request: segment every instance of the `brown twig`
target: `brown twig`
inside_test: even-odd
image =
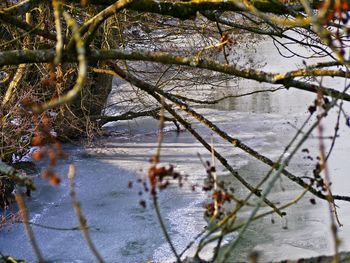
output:
[[[78,200],[74,189],[75,167],[74,165],[70,165],[69,168],[68,176],[69,182],[69,189],[73,207],[75,210],[77,218],[79,222],[79,227],[87,243],[89,248],[94,256],[99,263],[103,263],[104,261],[102,257],[99,253],[94,244],[90,236],[86,223],[87,221],[82,212],[80,204]]]
[[[151,182],[155,179],[150,178],[150,182],[152,189],[151,191],[153,203],[159,223],[165,238],[167,241],[172,251],[176,258],[177,262],[181,262],[181,260],[177,252],[175,247],[172,242],[163,219],[161,215],[157,197],[156,188],[155,190],[156,185]],[[159,162],[160,160],[161,145],[162,145],[164,134],[163,135],[164,123],[164,98],[161,98],[161,104],[162,106],[160,110],[159,127],[159,132],[157,146],[156,152],[153,159],[152,158],[152,163],[150,169],[154,168]]]
[[[324,186],[327,194],[326,198],[328,202],[330,216],[331,226],[331,232],[334,244],[334,262],[339,263],[339,249],[338,247],[339,241],[337,233],[337,229],[336,222],[338,223],[338,226],[342,226],[339,220],[335,203],[332,193],[331,188],[331,184],[330,175],[327,162],[326,160],[325,147],[323,140],[319,139],[319,144],[320,160],[321,168],[324,172]],[[317,127],[318,132],[320,139],[323,135],[323,127],[320,121]],[[320,92],[317,99],[320,106],[323,96]]]
[[[30,225],[29,220],[28,210],[23,197],[21,193],[16,193],[16,201],[20,210],[20,212],[25,228],[28,237],[34,251],[38,260],[38,262],[42,263],[45,262],[39,247],[36,240],[32,229]]]

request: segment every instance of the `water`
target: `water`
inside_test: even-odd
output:
[[[144,262],[151,260],[162,262],[173,262],[172,254],[161,232],[152,204],[147,194],[137,195],[142,188],[137,179],[146,177],[150,158],[156,151],[158,122],[150,118],[145,118],[134,121],[118,123],[108,128],[115,136],[100,139],[91,147],[64,146],[71,159],[61,163],[56,168],[61,175],[62,183],[56,188],[37,178],[38,189],[28,201],[31,222],[43,225],[65,228],[76,227],[78,223],[71,205],[66,176],[69,163],[74,163],[77,169],[76,190],[93,239],[98,249],[107,262]],[[307,115],[307,109],[315,98],[315,94],[291,89],[272,93],[261,93],[242,98],[225,100],[214,107],[196,107],[196,109],[221,128],[275,161]],[[269,216],[251,225],[230,261],[245,261],[250,251],[259,251],[261,263],[271,260],[294,259],[332,253],[332,240],[330,236],[329,214],[327,204],[319,199],[314,206],[309,201],[312,195],[308,195],[301,201],[286,210],[287,215],[284,219]],[[206,173],[198,157],[197,152],[206,160],[210,160],[210,154],[186,132],[177,133],[173,124],[167,124],[161,155],[161,162],[174,164],[177,170],[189,175],[188,180],[181,189],[175,182],[165,191],[160,193],[159,200],[161,211],[175,246],[180,251],[207,225],[203,217],[203,205],[209,196],[199,190],[192,192],[191,185],[202,183]],[[75,230],[58,231],[32,226],[46,259],[55,262],[95,262],[80,232]],[[266,166],[226,143],[207,129],[197,123],[192,126],[209,141],[213,139],[215,148],[225,156],[233,167],[252,184],[268,170]],[[350,187],[348,153],[350,148],[349,129],[341,122],[340,135],[329,163],[334,193],[346,195]],[[28,242],[22,225],[16,224],[0,231],[0,252],[35,263],[35,257]],[[268,42],[261,42],[258,54],[270,64],[263,69],[287,71],[302,63],[299,59],[282,60]],[[269,198],[285,203],[291,200],[301,193],[302,189],[285,178],[277,184]],[[339,231],[342,250],[350,250],[350,203],[337,202],[340,220],[344,225]],[[245,91],[272,87],[251,81],[242,80],[235,84],[239,88],[220,88],[209,94],[216,99],[223,93],[238,94]],[[298,176],[310,175],[316,162],[304,159],[305,154],[299,154],[287,168]],[[318,138],[310,138],[305,145],[315,159],[318,154]],[[332,135],[334,127],[335,112],[331,112],[325,123],[325,135]],[[217,173],[223,178],[231,178],[219,164]],[[241,196],[245,192],[234,179],[230,179]],[[201,256],[210,257],[213,247],[208,247]],[[331,80],[333,87],[341,88],[343,84],[337,80]],[[140,199],[147,202],[146,210],[139,205]],[[240,218],[249,216],[249,210],[244,210]],[[133,188],[127,188],[129,181],[133,181]],[[189,249],[188,256],[195,250]],[[327,147],[330,142],[325,140]]]

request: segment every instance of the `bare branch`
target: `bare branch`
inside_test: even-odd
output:
[[[280,84],[286,87],[292,87],[298,89],[315,93],[322,91],[323,94],[336,98],[341,98],[345,101],[350,101],[350,95],[342,93],[334,89],[320,86],[299,80],[295,80],[294,77],[301,76],[307,76],[322,75],[320,70],[304,70],[288,73],[273,73],[242,67],[236,64],[222,64],[216,61],[208,59],[199,59],[196,57],[186,57],[178,56],[165,52],[153,52],[144,50],[134,51],[129,51],[117,49],[109,50],[90,50],[87,60],[92,61],[98,61],[115,59],[149,61],[167,64],[182,65],[197,68],[206,69],[238,77],[274,84]],[[53,62],[55,55],[54,50],[47,50],[29,51],[18,50],[10,51],[0,52],[0,66],[7,65],[13,65],[21,63],[36,63]],[[323,70],[324,76],[338,76],[346,78],[348,75],[345,71],[336,72],[333,70]],[[68,62],[73,62],[77,59],[71,54],[63,54],[63,61]]]

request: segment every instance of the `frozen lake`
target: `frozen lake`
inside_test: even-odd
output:
[[[70,154],[70,159],[57,166],[63,182],[57,187],[52,187],[41,180],[37,180],[38,189],[28,201],[31,223],[63,228],[71,228],[78,225],[71,203],[66,176],[69,164],[74,163],[77,169],[76,180],[76,190],[94,242],[106,262],[172,262],[174,258],[163,236],[148,194],[138,195],[143,186],[136,179],[146,177],[150,157],[156,152],[158,132],[158,122],[149,117],[134,121],[117,123],[108,127],[113,136],[99,139],[92,147],[65,146],[65,150]],[[197,107],[196,109],[221,128],[271,159],[276,160],[299,126],[308,116],[307,110],[315,98],[314,94],[291,89],[272,93],[260,93],[242,98],[225,100],[214,107]],[[286,259],[294,259],[332,253],[328,207],[326,202],[319,200],[313,206],[309,201],[312,195],[307,195],[302,201],[286,210],[287,216],[283,219],[269,216],[252,224],[237,248],[233,262],[247,260],[247,255],[252,251],[259,251],[261,262]],[[193,191],[191,185],[203,183],[206,172],[198,157],[198,152],[206,160],[210,160],[210,154],[187,132],[176,133],[174,125],[167,123],[161,154],[161,162],[174,164],[177,170],[189,175],[187,183],[181,189],[175,183],[159,195],[161,211],[176,248],[180,252],[206,225],[203,206],[209,195],[199,190]],[[46,260],[53,262],[95,262],[80,232],[75,230],[54,230],[33,226],[36,237]],[[196,123],[192,126],[209,141],[213,139],[215,147],[245,179],[254,184],[269,168],[228,144],[200,124]],[[340,134],[329,162],[333,194],[349,195],[350,184],[349,175],[350,128],[342,122],[339,130]],[[22,225],[16,224],[0,230],[0,252],[25,259],[29,262],[36,262]],[[259,48],[272,71],[279,69],[289,70],[302,62],[290,58],[286,64],[272,48],[270,42],[263,42]],[[342,250],[350,251],[350,203],[337,201],[339,217],[344,226],[339,229]],[[271,200],[290,201],[303,191],[300,187],[284,177],[270,196]],[[298,176],[311,175],[315,161],[308,160],[301,152],[287,168]],[[219,89],[209,94],[216,99],[224,92],[240,94],[248,87],[252,89],[270,88],[271,85],[241,80],[236,88]],[[324,123],[326,136],[332,135],[336,116],[335,110],[328,115]],[[219,165],[218,175],[231,181],[238,193],[243,195],[246,191]],[[319,139],[311,138],[305,143],[311,155],[317,157]],[[340,89],[344,85],[336,80],[324,80]],[[209,246],[203,256],[208,258],[213,252]],[[141,199],[147,201],[147,208],[143,208],[138,204]],[[241,214],[242,218],[248,217],[250,209]],[[133,187],[128,189],[129,180],[133,182]],[[349,113],[349,106],[345,104],[345,111]],[[194,250],[190,249],[187,255],[191,256]],[[324,140],[328,147],[330,141]]]

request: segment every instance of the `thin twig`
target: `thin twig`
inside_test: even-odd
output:
[[[158,139],[157,148],[155,156],[155,163],[158,163],[160,160],[160,156],[161,146],[163,141],[164,135],[164,105],[165,101],[163,96],[161,99],[161,105],[159,121],[159,132]]]
[[[172,251],[176,258],[176,261],[179,263],[181,262],[181,260],[171,240],[171,238],[166,228],[166,226],[163,219],[162,218],[159,207],[157,199],[157,196],[154,195],[153,198],[153,202],[156,213],[160,226],[167,241]]]
[[[32,222],[29,222],[30,225],[37,227],[51,230],[64,231],[73,231],[80,230],[80,226],[67,228],[63,227],[57,227],[45,225],[40,224]],[[24,221],[16,221],[13,223],[24,224]],[[99,230],[98,228],[94,228],[95,230]],[[89,229],[92,227],[87,228]]]
[[[230,95],[224,96],[221,98],[214,100],[201,100],[190,98],[176,94],[171,94],[171,95],[180,99],[184,101],[195,102],[193,103],[204,104],[216,104],[224,100],[231,98],[236,98],[248,96],[260,93],[270,92],[274,92],[285,89],[284,87],[280,87],[278,88],[266,89],[254,91],[236,95]]]
[[[324,186],[327,194],[327,198],[330,218],[331,230],[334,246],[334,262],[339,263],[339,247],[338,245],[339,241],[337,233],[337,227],[335,221],[339,224],[337,225],[342,226],[339,220],[336,207],[333,196],[332,196],[330,175],[328,165],[326,158],[324,141],[321,139],[319,141],[319,146],[320,160],[321,168],[324,172]],[[322,122],[318,122],[317,128],[320,138],[322,138],[323,134],[323,127],[321,123]],[[321,105],[323,96],[320,92],[317,97],[319,105]]]
[[[213,170],[212,174],[214,181],[214,192],[218,191],[217,190],[217,175],[216,171],[215,158],[216,160],[214,153],[214,147],[213,136],[211,139],[211,158],[212,164],[211,164],[214,169],[214,172]],[[214,212],[212,218],[213,221],[217,216],[218,214],[218,202],[216,198],[214,198]]]
[[[25,228],[28,237],[34,251],[38,260],[38,262],[42,263],[45,262],[39,247],[36,240],[33,232],[31,227],[29,223],[29,219],[28,210],[23,197],[21,193],[17,192],[15,197],[17,203],[20,210],[20,212]]]
[[[104,261],[102,257],[99,253],[94,244],[90,236],[90,234],[87,227],[87,221],[82,212],[80,204],[78,200],[74,189],[75,167],[72,163],[69,167],[68,175],[69,183],[69,189],[73,207],[75,210],[77,218],[79,222],[79,227],[87,243],[89,248],[96,259],[99,263],[104,263]]]
[[[181,262],[181,260],[177,252],[175,247],[172,242],[171,238],[168,232],[165,224],[160,212],[160,208],[159,208],[157,196],[156,189],[154,189],[151,191],[153,203],[159,223],[165,238],[167,241],[172,251],[176,258],[177,262]],[[160,159],[161,146],[163,141],[164,133],[163,135],[164,123],[164,98],[161,98],[161,104],[162,106],[160,111],[159,126],[159,132],[157,146],[156,153],[153,159],[152,167],[151,168],[155,166],[159,163]],[[156,186],[151,183],[152,187],[153,188]]]

